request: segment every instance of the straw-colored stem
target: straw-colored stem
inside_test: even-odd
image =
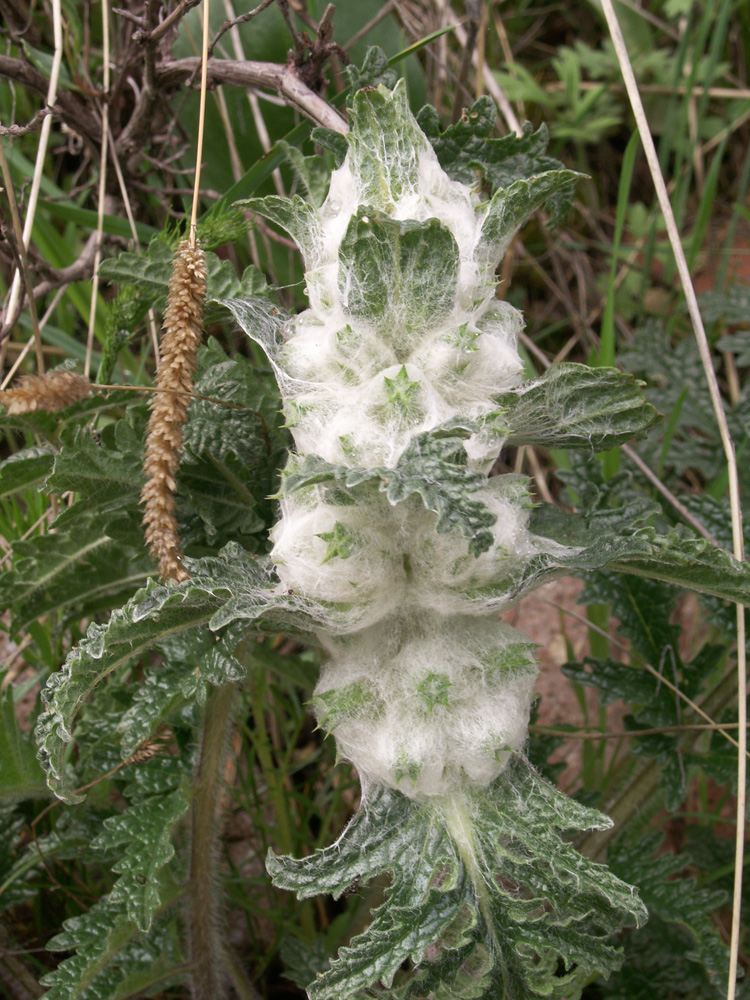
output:
[[[272,145],[265,121],[260,110],[258,98],[254,91],[249,89],[247,95],[257,134],[263,151],[268,152]],[[239,61],[245,61],[245,54],[242,44],[239,30],[236,24],[229,30],[235,57]],[[283,182],[280,171],[276,168],[272,174],[272,179],[278,195],[285,197]],[[232,0],[224,0],[224,9],[228,19],[234,22],[235,16]]]
[[[194,247],[196,240],[197,215],[200,185],[201,166],[204,132],[207,79],[208,49],[210,25],[209,8],[209,0],[204,0],[202,9],[203,25],[201,67],[201,80],[198,134],[196,148],[196,164],[192,205],[189,235],[190,245]]]
[[[27,292],[37,363],[38,374],[44,374],[44,362],[40,331],[28,260],[21,227],[20,216],[14,190],[12,179],[2,143],[0,143],[0,172],[2,176],[11,217],[11,221],[20,259],[20,266]],[[4,362],[4,350],[0,356],[0,363]]]
[[[101,141],[97,215],[97,234],[93,273],[86,353],[83,373],[88,377],[90,373],[99,283],[98,271],[101,259],[101,253],[108,154],[109,124],[109,108],[108,99],[110,84],[109,6],[108,0],[102,0],[103,75],[102,137]]]
[[[602,0],[603,8],[641,138],[683,287],[727,462],[734,555],[739,560],[743,559],[744,551],[738,477],[734,449],[697,300],[653,140],[612,0]],[[730,945],[730,963],[727,998],[732,1000],[736,990],[744,852],[744,825],[746,801],[746,659],[744,607],[737,603],[737,686],[739,731],[737,817],[732,927]]]
[[[42,122],[39,143],[23,232],[23,247],[28,249],[36,211],[52,121],[52,116],[47,114]],[[57,88],[63,52],[63,40],[61,0],[52,0],[54,50],[46,102],[47,107],[53,107],[57,98]],[[4,318],[6,322],[12,317],[17,306],[20,293],[21,275],[16,271],[12,282],[10,295],[4,311]]]

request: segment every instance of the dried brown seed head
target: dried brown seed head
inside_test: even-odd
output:
[[[180,243],[173,263],[161,340],[161,358],[157,373],[157,388],[165,391],[154,394],[148,428],[144,465],[147,481],[140,496],[145,508],[144,519],[146,540],[150,550],[159,563],[159,572],[162,579],[180,582],[190,577],[183,564],[175,511],[175,478],[183,436],[183,426],[186,418],[198,350],[202,337],[202,325],[206,288],[206,273],[204,255],[199,245],[186,241]]]
[[[88,378],[70,371],[51,371],[42,375],[25,375],[19,378],[13,387],[0,393],[0,404],[6,407],[9,415],[20,415],[42,410],[50,412],[59,411],[89,395],[94,388]]]

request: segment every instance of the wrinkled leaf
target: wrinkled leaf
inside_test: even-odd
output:
[[[504,420],[509,426],[508,443],[516,445],[532,444],[558,448],[588,448],[598,451],[609,449],[634,437],[642,437],[658,418],[655,409],[645,402],[639,383],[630,376],[610,368],[590,368],[584,365],[563,363],[555,366],[543,377],[529,381],[495,398],[499,406],[505,408]]]
[[[351,489],[364,484],[376,484],[393,505],[416,495],[421,498],[426,508],[438,514],[436,530],[443,533],[454,528],[470,539],[469,548],[476,555],[492,546],[493,536],[489,529],[496,519],[483,502],[472,498],[470,494],[487,485],[486,475],[467,469],[463,444],[478,427],[471,422],[456,420],[415,436],[393,469],[377,468],[371,470],[333,465],[313,456],[307,456],[300,469],[287,476],[284,486],[285,492],[292,492],[308,485],[336,480]]]
[[[540,778],[519,758],[490,788],[419,803],[381,785],[372,788],[364,805],[336,844],[301,860],[268,855],[267,867],[276,885],[296,891],[300,899],[327,891],[338,897],[354,883],[389,873],[392,882],[365,932],[358,935],[307,988],[311,1000],[344,1000],[373,995],[392,998],[490,997],[500,1000],[529,1000],[540,997],[577,998],[593,970],[606,973],[619,966],[622,956],[608,938],[625,923],[644,921],[646,911],[631,888],[603,868],[583,858],[559,836],[565,830],[609,826],[607,818],[570,800]]]

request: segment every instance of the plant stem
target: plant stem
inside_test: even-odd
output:
[[[193,1000],[221,1000],[225,995],[224,951],[220,936],[218,894],[215,889],[216,817],[220,780],[236,691],[235,684],[228,684],[214,690],[209,696],[206,706],[201,750],[192,805],[192,833],[188,892],[190,949]]]

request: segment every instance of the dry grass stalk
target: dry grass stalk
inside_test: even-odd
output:
[[[0,404],[6,407],[9,415],[21,415],[41,410],[53,412],[61,410],[86,397],[92,392],[93,386],[88,378],[70,371],[53,371],[42,375],[25,375],[19,378],[13,387],[0,393]]]
[[[188,579],[189,575],[183,565],[175,511],[175,474],[179,464],[179,457],[197,353],[202,335],[202,323],[206,290],[206,272],[203,252],[199,245],[185,240],[179,246],[173,263],[161,342],[161,357],[157,373],[157,388],[169,391],[155,393],[148,428],[144,466],[147,480],[140,497],[145,507],[146,540],[152,555],[158,560],[161,579],[178,582]]]

